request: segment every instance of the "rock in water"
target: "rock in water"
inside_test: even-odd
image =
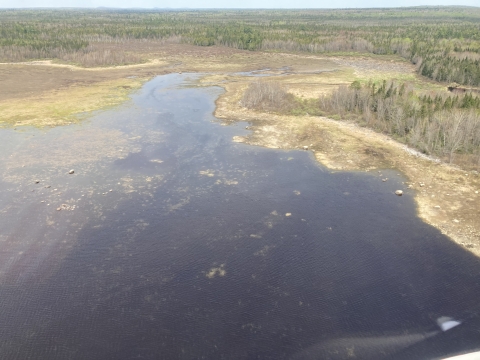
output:
[[[69,172],[69,174],[74,174],[74,170],[72,168]]]
[[[401,196],[403,195],[403,191],[401,190],[396,190],[395,193],[396,195]]]

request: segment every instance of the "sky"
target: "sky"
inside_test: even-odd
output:
[[[128,8],[138,7],[145,8],[152,8],[156,7],[161,8],[348,8],[371,7],[399,7],[429,5],[455,5],[480,6],[480,0],[389,0],[388,2],[379,0],[229,0],[122,0],[0,0],[0,8],[44,7],[105,7]]]

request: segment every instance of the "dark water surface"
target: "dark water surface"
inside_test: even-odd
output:
[[[89,122],[48,131],[0,129],[0,149],[2,153],[0,187],[0,359],[318,359],[334,357],[323,344],[345,341],[345,355],[356,355],[355,341],[430,332],[439,316],[460,317],[477,306],[480,293],[480,264],[478,259],[417,218],[411,191],[398,198],[393,191],[404,186],[396,172],[368,173],[330,172],[315,162],[310,152],[270,150],[231,142],[232,136],[246,134],[242,126],[222,126],[213,117],[214,101],[221,92],[219,88],[188,88],[189,75],[168,75],[151,80],[125,107],[95,115]],[[74,175],[66,174],[70,168],[76,169]]]

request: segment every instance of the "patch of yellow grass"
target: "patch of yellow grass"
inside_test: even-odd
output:
[[[131,79],[124,78],[94,84],[86,86],[73,86],[67,89],[58,90],[23,99],[11,99],[0,102],[0,126],[30,126],[41,127],[62,125],[78,121],[82,118],[80,114],[107,108],[118,105],[126,101],[132,90],[139,89],[145,80],[137,78]]]

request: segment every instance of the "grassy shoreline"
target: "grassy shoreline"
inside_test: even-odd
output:
[[[218,84],[225,89],[225,93],[217,100],[215,116],[227,122],[245,121],[249,123],[250,135],[243,137],[234,137],[235,141],[257,146],[286,149],[301,149],[305,146],[309,146],[309,151],[314,151],[315,159],[333,171],[364,171],[378,174],[383,169],[394,169],[403,173],[409,179],[401,190],[414,192],[419,217],[476,255],[480,257],[480,210],[477,205],[480,198],[480,175],[476,172],[469,172],[447,164],[434,161],[420,155],[415,151],[385,135],[348,121],[337,121],[324,117],[282,115],[251,110],[240,107],[239,102],[247,85],[235,82],[227,84]]]
[[[359,126],[353,122],[333,120],[325,117],[305,115],[283,115],[246,109],[238,104],[245,90],[253,78],[239,72],[269,68],[268,76],[283,82],[295,96],[307,99],[328,93],[343,84],[349,84],[355,80],[364,81],[372,77],[387,78],[413,79],[421,86],[434,86],[415,75],[414,67],[402,61],[395,62],[369,58],[346,58],[285,53],[253,52],[215,47],[207,49],[190,46],[172,45],[156,58],[156,63],[93,70],[71,69],[53,64],[31,65],[0,65],[0,69],[13,87],[20,81],[32,81],[31,89],[18,88],[15,96],[10,92],[0,93],[0,109],[7,109],[0,120],[9,114],[9,125],[57,126],[72,121],[70,116],[79,112],[96,110],[121,103],[127,99],[130,92],[140,87],[146,79],[162,74],[177,72],[191,72],[207,74],[197,81],[197,86],[222,86],[226,92],[216,100],[215,116],[226,122],[249,121],[251,133],[245,137],[235,137],[234,141],[273,148],[296,149],[308,145],[318,161],[333,171],[377,171],[383,169],[396,169],[404,173],[409,180],[403,190],[415,192],[419,216],[424,220],[476,255],[480,257],[480,210],[478,206],[480,186],[480,175],[447,165],[438,163],[416,155],[404,145],[387,136]],[[20,119],[22,111],[30,112],[30,120]],[[56,119],[45,112],[54,111],[59,115]],[[57,82],[50,84],[45,81],[55,77]],[[289,74],[282,73],[284,67],[288,67]],[[55,105],[60,107],[67,112],[55,110]],[[35,87],[42,89],[32,94]],[[28,77],[21,78],[24,71]]]
[[[4,126],[30,126],[42,128],[65,125],[82,121],[82,119],[87,118],[90,112],[100,110],[104,110],[121,104],[128,100],[131,92],[140,88],[146,79],[136,78],[138,79],[121,79],[97,83],[89,86],[73,86],[62,91],[52,91],[23,99],[12,99],[0,103],[0,122]]]

